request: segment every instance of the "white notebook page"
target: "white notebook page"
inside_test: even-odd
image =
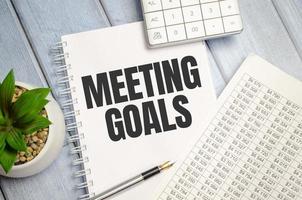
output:
[[[262,199],[285,200],[302,199],[302,83],[286,74],[257,56],[252,55],[244,62],[219,99],[217,110],[206,124],[203,133],[194,139],[184,152],[175,168],[169,174],[159,189],[154,199],[163,200],[240,199]]]
[[[81,139],[81,144],[84,148],[82,153],[85,160],[84,166],[88,173],[86,177],[89,184],[88,192],[97,194],[119,183],[163,162],[175,159],[192,136],[197,133],[198,125],[214,105],[216,99],[209,69],[208,60],[204,43],[196,43],[158,49],[148,49],[146,45],[142,22],[130,24],[64,36],[62,37],[62,41],[67,43],[63,50],[69,55],[66,59],[66,64],[71,66],[67,74],[72,77],[69,83],[72,90],[72,97],[77,100],[73,107],[77,112],[76,119],[81,125],[78,129]],[[173,85],[174,92],[159,94],[156,74],[154,72],[155,64],[151,65],[150,74],[153,86],[154,96],[148,97],[146,89],[147,82],[142,72],[133,72],[133,79],[138,79],[140,83],[135,86],[135,91],[142,93],[143,98],[119,103],[114,103],[97,107],[93,100],[93,108],[87,110],[81,77],[91,76],[96,84],[97,74],[111,72],[117,70],[122,70],[122,75],[118,76],[118,81],[125,86],[119,90],[121,95],[126,95],[129,100],[128,84],[124,74],[126,69],[152,63],[162,66],[162,61],[170,61],[175,58],[180,63],[183,58],[189,56],[196,58],[197,66],[188,66],[191,82],[194,78],[191,70],[198,71],[201,83],[201,87],[190,89],[184,86],[183,81],[187,75],[182,74],[183,90],[177,92]],[[126,119],[127,110],[131,104],[137,107],[140,121],[143,128],[141,136],[132,137],[125,132],[125,138],[114,142],[109,136],[108,125],[113,123],[106,123],[105,116],[109,109],[117,109],[121,116],[112,117],[115,134],[122,135],[121,123],[124,128],[130,124]],[[146,182],[116,196],[112,199],[125,200],[143,199],[147,196],[151,196],[154,189],[160,181],[164,172]],[[175,124],[177,118],[182,117],[175,109],[173,102],[178,95],[186,96],[188,102],[183,105],[192,115],[192,124],[186,128],[177,127],[167,131],[163,129],[165,117],[167,117],[170,124]],[[156,133],[152,128],[151,133],[147,133],[145,126],[148,117],[143,114],[143,107],[146,103],[154,105],[155,113],[151,118],[155,121],[154,115],[158,117],[161,131]],[[132,129],[138,130],[134,124],[138,124],[139,120],[131,120]],[[161,98],[161,108],[159,102]]]

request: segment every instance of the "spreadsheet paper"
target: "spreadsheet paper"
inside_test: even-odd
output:
[[[154,199],[163,200],[196,200],[213,199],[217,200],[234,199],[268,199],[285,200],[302,199],[302,83],[281,71],[256,55],[250,55],[235,75],[219,99],[217,109],[211,115],[209,121],[205,122],[201,131],[202,134],[194,138],[177,161],[177,165],[168,173],[166,178],[158,189]]]

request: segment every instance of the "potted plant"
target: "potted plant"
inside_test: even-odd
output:
[[[23,177],[32,175],[37,173],[49,166],[59,153],[63,145],[65,133],[65,128],[63,115],[58,105],[53,98],[49,94],[50,88],[35,88],[29,85],[19,82],[15,83],[13,71],[11,70],[0,85],[0,174],[9,177]]]

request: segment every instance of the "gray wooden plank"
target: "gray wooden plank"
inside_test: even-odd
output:
[[[301,35],[302,27],[302,1],[300,0],[292,0],[288,1],[280,0],[272,0],[272,1],[282,20],[296,48],[299,53],[299,54],[302,59],[302,33]]]
[[[47,83],[39,67],[39,63],[37,61],[24,32],[12,5],[10,1],[4,0],[0,0],[0,68],[2,73],[0,75],[1,79],[12,67],[15,71],[17,80],[40,86],[46,86]],[[73,182],[71,166],[72,159],[68,154],[69,148],[66,146],[57,160],[45,171],[35,176],[22,179],[12,179],[1,177],[0,179],[0,183],[3,193],[7,199],[75,199],[78,195],[73,189]],[[0,192],[0,199],[3,198]]]
[[[2,189],[0,189],[1,190],[0,193],[0,200],[6,200],[6,199],[2,191]]]
[[[266,59],[288,73],[302,80],[302,62],[290,38],[271,1],[269,0],[241,0],[240,3],[241,13],[243,18],[244,30],[240,35],[218,39],[208,41],[209,47],[217,63],[220,68],[225,80],[229,81],[234,73],[248,54],[255,53]]]
[[[37,175],[30,177],[19,179],[3,178],[2,177],[0,181],[3,188],[3,192],[5,197],[9,200],[68,200],[76,200],[78,196],[82,194],[80,191],[74,189],[76,181],[73,177],[73,169],[71,165],[70,152],[68,146],[63,148],[58,159],[48,168],[41,173]]]
[[[80,32],[103,27],[110,25],[98,1],[94,0],[88,0],[84,1],[80,0],[50,1],[38,0],[34,1],[26,0],[22,1],[16,0],[12,0],[14,6],[26,33],[30,42],[47,80],[50,86],[56,90],[56,79],[54,67],[52,61],[52,57],[49,53],[49,48],[59,41],[62,35],[73,33]]]
[[[140,0],[117,0],[113,1],[107,0],[100,0],[101,3],[108,16],[109,20],[110,21],[112,25],[116,25],[128,23],[143,20],[141,9],[141,7]]]
[[[16,80],[23,81],[32,84],[41,86],[47,84],[41,72],[36,70],[40,68],[29,45],[23,32],[21,28],[17,18],[10,4],[7,3],[6,0],[0,0],[0,67],[1,71],[0,75],[1,81],[9,70],[13,68],[15,72]]]
[[[209,60],[210,67],[212,79],[215,91],[217,96],[219,96],[225,87],[226,86],[226,82],[223,78],[219,68],[210,50],[207,45],[207,52]]]
[[[108,0],[100,0],[100,1],[106,12],[110,22],[112,25],[116,25],[143,20],[142,15],[141,9],[140,0],[114,0],[116,1]],[[208,49],[209,60],[211,65],[212,77],[214,85],[216,92],[217,95],[219,95],[225,86],[225,82],[221,75],[221,74],[213,57],[210,50]]]

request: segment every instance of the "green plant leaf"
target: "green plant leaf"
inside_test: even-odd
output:
[[[5,143],[6,140],[7,132],[0,132],[0,156],[1,154],[5,148],[6,146],[6,141]]]
[[[8,134],[6,139],[7,143],[11,148],[16,150],[19,151],[26,151],[27,147],[25,142],[24,137],[20,129],[12,128],[10,132]]]
[[[30,110],[28,110],[28,112],[20,118],[16,120],[18,124],[23,125],[21,124],[25,125],[29,123],[35,119],[36,117],[41,111],[49,101],[45,99],[43,99],[38,102],[37,103],[35,107]]]
[[[1,105],[0,107],[0,125],[3,125],[5,123],[5,119],[3,113],[1,109]],[[0,84],[0,89],[1,87],[1,82]],[[1,98],[0,101],[1,103]]]
[[[27,123],[24,127],[24,125],[22,126],[18,125],[17,124],[18,128],[22,129],[22,131],[26,134],[30,134],[43,128],[44,128],[48,127],[51,123],[48,119],[40,115],[36,115],[35,119],[29,123]]]
[[[14,164],[16,160],[17,151],[8,147],[6,147],[2,152],[0,155],[0,163],[6,173],[8,173],[10,171]]]
[[[39,89],[35,89],[24,92],[19,98],[13,105],[13,115],[16,121],[17,121],[25,116],[26,116],[26,119],[31,118],[30,120],[24,120],[28,122],[32,120],[33,120],[35,116],[32,116],[40,112],[44,106],[49,102],[45,99],[48,94],[49,94],[50,90],[49,88],[37,88]]]
[[[6,124],[5,123],[6,121],[4,116],[1,110],[0,111],[0,125]]]
[[[4,132],[0,131],[0,148],[3,146],[5,146],[5,143],[8,133],[3,131]]]
[[[0,156],[4,150],[6,146],[6,142],[5,144],[4,142],[2,146],[0,146]]]
[[[2,83],[0,87],[0,99],[1,99],[0,103],[1,109],[4,113],[6,115],[8,115],[10,106],[12,103],[12,99],[15,89],[15,82],[13,70],[11,70],[6,77]]]

